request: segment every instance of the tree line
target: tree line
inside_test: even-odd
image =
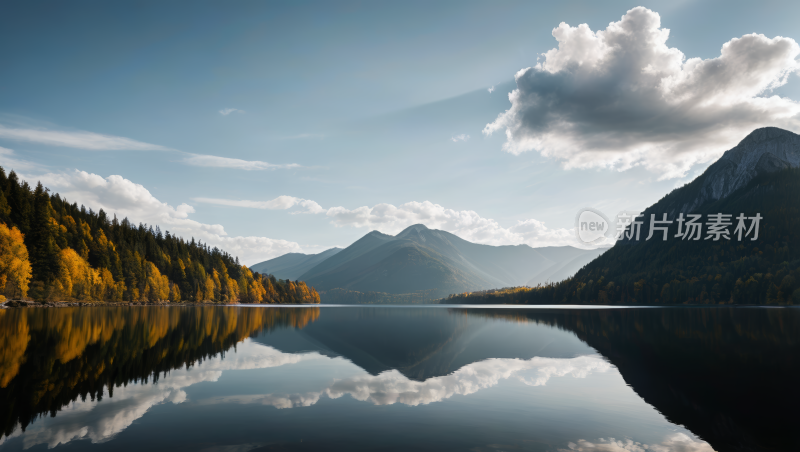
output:
[[[262,303],[320,303],[319,293],[301,281],[278,280],[274,276],[253,272],[228,253],[194,239],[186,240],[154,226],[108,216],[102,209],[96,212],[68,201],[39,184],[33,189],[12,170],[8,175],[0,166],[0,293],[0,297],[41,301],[171,302]]]

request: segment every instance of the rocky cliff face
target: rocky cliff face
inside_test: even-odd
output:
[[[800,167],[800,135],[773,126],[754,130],[735,147],[727,151],[718,161],[713,164],[697,179],[685,187],[693,196],[682,196],[679,203],[671,203],[668,213],[673,214],[680,212],[689,213],[706,203],[724,198],[745,185],[762,172],[772,172],[783,169]]]

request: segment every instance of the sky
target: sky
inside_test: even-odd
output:
[[[578,210],[590,206],[612,217],[621,210],[641,210],[695,177],[755,128],[773,125],[800,133],[799,3],[770,1],[568,2],[414,2],[246,2],[41,2],[5,1],[0,6],[0,165],[33,184],[39,181],[68,200],[218,246],[250,265],[290,252],[317,253],[334,246],[345,247],[373,229],[392,235],[417,222],[475,242],[496,245],[577,245],[573,226]]]

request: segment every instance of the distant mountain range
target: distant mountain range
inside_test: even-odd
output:
[[[251,270],[264,274],[271,274],[279,279],[298,280],[300,275],[306,272],[318,264],[342,250],[343,249],[335,247],[317,254],[288,253],[273,259],[256,264],[250,267]]]
[[[269,273],[281,278],[302,280],[322,291],[338,288],[362,292],[381,292],[390,294],[427,293],[432,297],[441,297],[452,293],[522,285],[533,285],[567,278],[608,248],[585,250],[567,246],[557,247],[532,248],[526,245],[491,246],[472,243],[445,231],[430,229],[418,223],[407,228],[394,237],[374,230],[343,250],[335,248],[316,255],[289,254],[254,265],[250,269],[263,273]]]
[[[537,291],[513,291],[450,299],[454,303],[548,303],[673,304],[679,303],[800,304],[800,159],[800,135],[781,129],[769,127],[755,130],[690,183],[674,190],[642,213],[640,239],[626,238],[617,242],[615,246],[577,272],[571,280]],[[680,213],[688,220],[688,214],[699,215],[702,231],[698,240],[679,237],[677,219]],[[712,215],[728,214],[728,238],[720,235],[717,241],[709,234]],[[659,221],[665,213],[672,223],[668,225],[667,240],[663,240],[663,232],[656,230],[654,239],[644,240],[649,235],[651,214]],[[741,241],[736,231],[740,213],[746,216]],[[753,217],[760,216],[757,240]]]

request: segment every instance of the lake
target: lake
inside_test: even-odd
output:
[[[378,307],[324,305],[304,307],[249,306],[193,307],[101,307],[1,310],[0,315],[0,450],[218,451],[223,452],[318,450],[602,451],[800,451],[796,427],[799,420],[800,310],[791,308],[662,308]]]

